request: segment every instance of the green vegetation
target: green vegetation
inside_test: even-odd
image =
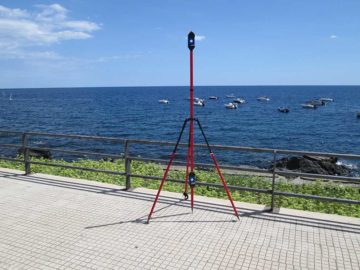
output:
[[[342,198],[356,200],[360,200],[360,189],[331,182],[325,183],[319,180],[315,182],[303,184],[294,184],[284,181],[278,180],[276,184],[276,191],[316,195],[318,196]],[[343,203],[325,202],[316,200],[291,197],[276,196],[276,207],[281,207],[335,214],[360,217],[360,205],[352,205]],[[34,173],[40,173],[93,180],[103,182],[124,185],[125,181],[125,177],[121,176],[57,167],[32,164],[30,169]],[[124,161],[120,160],[113,162],[108,161],[80,160],[69,162],[62,160],[48,160],[36,159],[36,161],[48,162],[52,164],[60,164],[88,168],[117,171],[124,171]],[[233,185],[264,189],[271,189],[271,182],[261,176],[237,175],[225,175],[228,185]],[[245,191],[231,191],[234,200],[259,204],[270,205],[271,199],[270,194],[256,193]],[[161,177],[163,173],[162,167],[153,163],[146,163],[133,161],[131,165],[131,173],[135,174]],[[196,190],[196,194],[210,197],[227,198],[225,192],[222,188],[197,186]],[[196,171],[198,181],[212,183],[220,183],[220,180],[215,171]],[[157,189],[159,185],[159,181],[155,180],[148,180],[132,177],[131,179],[132,187],[141,187]],[[164,190],[183,193],[183,184],[170,182],[166,182],[164,186]],[[24,164],[6,161],[0,161],[0,167],[24,170]],[[176,179],[184,179],[185,171],[171,171],[167,178]]]

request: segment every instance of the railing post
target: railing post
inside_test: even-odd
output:
[[[270,211],[272,212],[274,211],[275,203],[275,189],[276,171],[276,160],[277,152],[275,149],[273,152],[273,161],[272,178],[272,182],[271,199],[271,206]]]
[[[125,164],[125,169],[126,181],[125,186],[126,190],[129,190],[131,187],[131,175],[130,177],[131,171],[131,159],[129,157],[129,142],[130,141],[126,140],[124,145],[125,149],[124,148]]]
[[[29,154],[28,141],[28,134],[24,133],[22,135],[22,146],[24,158],[24,165],[25,175],[29,175],[31,173],[30,162]]]

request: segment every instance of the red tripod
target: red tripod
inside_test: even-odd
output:
[[[184,192],[183,194],[186,200],[188,198],[187,189],[190,184],[191,194],[191,208],[193,212],[194,200],[194,189],[196,181],[194,170],[195,165],[194,160],[194,121],[197,123],[200,130],[205,141],[210,154],[210,156],[213,161],[223,185],[234,211],[236,217],[239,218],[238,213],[233,201],[225,180],[222,174],[214,154],[212,151],[199,120],[196,118],[194,118],[194,98],[193,75],[193,50],[195,47],[195,35],[192,31],[188,35],[188,47],[190,51],[190,118],[187,118],[184,122],[177,141],[174,149],[170,157],[170,159],[166,169],[159,188],[157,194],[150,212],[148,216],[147,223],[149,223],[160,194],[166,179],[173,160],[175,158],[178,146],[180,142],[185,128],[188,122],[190,123],[190,127],[188,147],[186,163],[186,171]]]

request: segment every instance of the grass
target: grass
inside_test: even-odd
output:
[[[314,182],[303,184],[293,184],[286,181],[277,180],[276,187],[276,191],[314,195],[328,197],[342,198],[360,201],[360,189],[355,187],[347,186],[332,182],[323,182],[319,180]],[[275,203],[276,207],[281,207],[340,215],[351,216],[360,218],[360,205],[331,202],[326,202],[310,199],[305,199],[292,197],[276,196]],[[31,169],[32,173],[40,173],[92,180],[120,185],[124,185],[125,181],[125,177],[121,176],[57,167],[32,164]],[[117,171],[124,171],[124,160],[119,160],[112,162],[103,160],[97,161],[85,159],[77,160],[70,162],[62,160],[48,160],[36,159],[36,161],[47,162],[53,164],[60,164],[88,168]],[[225,175],[228,185],[233,185],[264,189],[271,189],[271,182],[265,179],[261,176],[237,175]],[[270,205],[271,201],[271,196],[267,194],[244,191],[230,191],[234,200],[239,201],[266,205]],[[133,161],[131,164],[131,173],[136,174],[163,177],[163,168],[156,164]],[[227,198],[225,191],[221,188],[200,186],[196,186],[195,194],[211,197],[222,198]],[[197,171],[196,174],[198,182],[220,183],[220,180],[215,171]],[[146,180],[132,177],[131,180],[132,187],[143,187],[153,189],[158,189],[159,185],[159,181],[155,180]],[[183,184],[169,182],[165,182],[164,190],[183,193]],[[24,170],[24,164],[7,161],[0,161],[0,167],[13,169]],[[170,171],[167,178],[180,179],[184,179],[185,171]]]

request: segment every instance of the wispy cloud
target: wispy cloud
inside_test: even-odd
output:
[[[206,37],[203,35],[195,35],[195,40],[197,41],[201,41],[205,40]],[[186,36],[183,38],[188,39],[188,37]]]
[[[5,7],[1,5],[0,6],[0,17],[5,16],[3,17],[18,18],[22,18],[30,16],[26,10],[16,9],[12,9]]]
[[[206,37],[203,35],[196,35],[195,38],[196,41],[201,41],[205,40]]]
[[[330,36],[330,39],[337,39],[338,37],[338,36],[333,34],[333,35]]]
[[[99,57],[93,60],[91,60],[89,61],[100,63],[110,62],[114,61],[125,60],[138,59],[142,57],[144,53],[138,52],[134,53],[127,53],[122,55],[118,55],[110,56]]]
[[[14,8],[10,8],[0,5],[0,56],[11,58],[26,58],[31,57],[35,59],[37,55],[40,59],[47,58],[53,58],[57,54],[47,51],[31,51],[35,46],[39,50],[43,50],[42,47],[48,47],[49,45],[59,43],[66,40],[80,40],[92,38],[92,33],[100,29],[100,25],[94,22],[82,20],[71,20],[68,15],[69,11],[64,7],[59,4],[54,4],[50,5],[37,5],[35,12]]]

